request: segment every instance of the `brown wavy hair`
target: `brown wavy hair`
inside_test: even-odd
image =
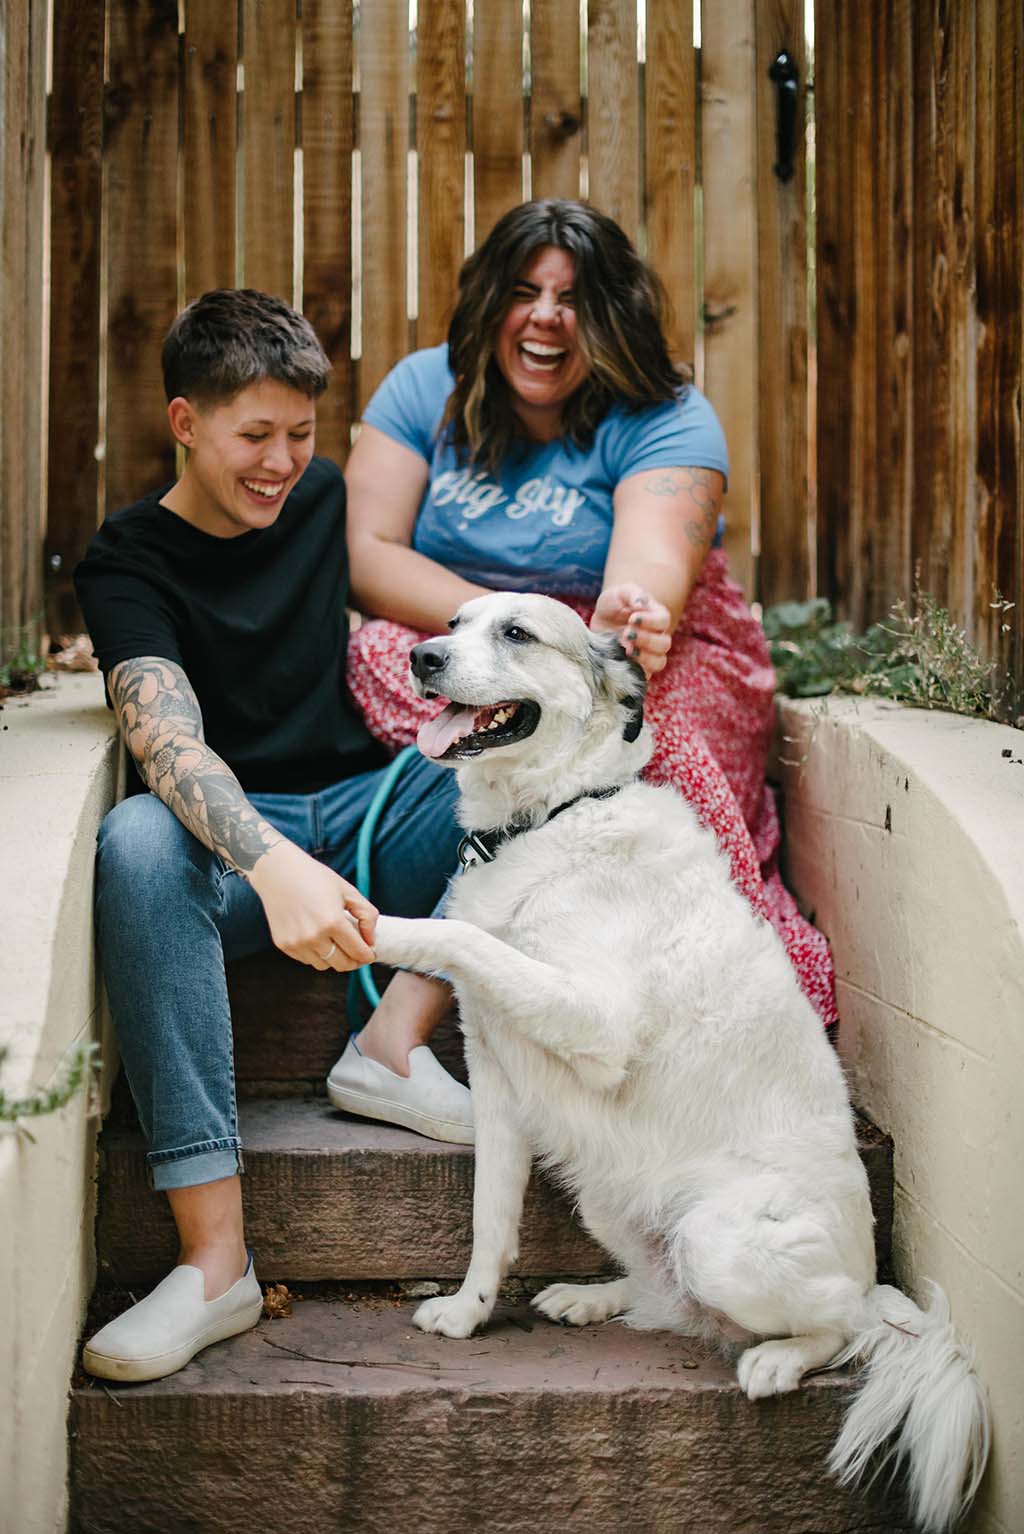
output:
[[[664,333],[667,299],[659,280],[614,220],[583,202],[550,199],[524,203],[507,212],[460,270],[457,304],[448,333],[449,363],[456,382],[440,424],[461,457],[494,473],[524,435],[514,409],[514,397],[495,359],[495,339],[512,301],[513,287],[532,254],[544,245],[565,249],[574,259],[577,341],[589,368],[586,378],[562,408],[563,435],[582,449],[590,445],[599,424],[613,403],[638,408],[675,400],[689,378],[688,370],[672,363]]]

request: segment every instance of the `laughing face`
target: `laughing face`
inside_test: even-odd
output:
[[[574,290],[575,266],[570,252],[555,246],[543,246],[533,254],[516,279],[509,308],[499,329],[495,346],[495,359],[514,396],[514,409],[530,437],[547,442],[560,435],[562,408],[586,377],[590,368],[578,344]]]
[[[168,412],[175,435],[190,451],[183,475],[162,503],[205,533],[225,539],[274,524],[287,496],[308,465],[314,450],[315,409],[313,399],[275,380],[267,379],[244,388],[228,402],[202,408],[181,397],[172,401]]]

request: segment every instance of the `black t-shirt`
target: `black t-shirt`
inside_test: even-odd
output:
[[[206,743],[230,766],[247,792],[308,793],[381,764],[387,754],[370,736],[345,686],[348,574],[345,540],[345,487],[339,468],[328,460],[314,457],[272,526],[224,539],[204,533],[159,503],[167,487],[106,518],[74,574],[76,590],[103,674],[130,657],[157,656],[180,664],[201,706]]]

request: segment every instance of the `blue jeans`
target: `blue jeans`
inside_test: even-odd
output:
[[[100,956],[123,1063],[149,1146],[148,1161],[154,1186],[163,1189],[199,1185],[243,1170],[235,1091],[232,1032],[224,963],[273,946],[261,902],[249,884],[192,836],[160,800],[147,792],[125,800],[107,815],[98,835],[96,910]],[[371,898],[382,912],[421,917],[434,910],[455,867],[460,832],[454,818],[455,774],[417,756],[401,773],[377,826],[373,845]],[[383,772],[373,770],[312,795],[250,794],[250,801],[271,826],[353,883],[358,830]]]

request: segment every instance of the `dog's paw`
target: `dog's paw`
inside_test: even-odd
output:
[[[429,919],[408,919],[381,915],[377,920],[373,945],[376,961],[393,968],[430,969],[432,964],[429,939],[436,924]]]
[[[802,1349],[789,1338],[764,1342],[745,1351],[739,1359],[737,1373],[740,1386],[751,1401],[794,1391],[798,1388],[806,1366]]]
[[[533,1298],[532,1305],[550,1320],[578,1326],[602,1323],[621,1313],[628,1305],[628,1293],[625,1281],[616,1280],[608,1283],[583,1285],[557,1283],[549,1286]]]
[[[423,1331],[455,1338],[467,1338],[489,1318],[492,1307],[485,1303],[481,1303],[477,1296],[461,1290],[452,1295],[425,1300],[413,1314],[413,1323]]]

